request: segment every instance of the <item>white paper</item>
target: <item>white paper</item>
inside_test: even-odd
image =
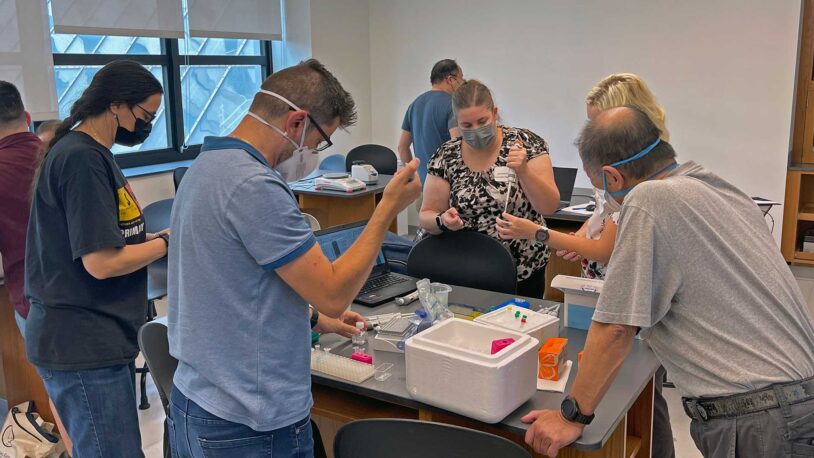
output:
[[[586,209],[589,205],[594,205],[593,201],[586,203],[572,206],[563,208],[558,211],[565,212],[582,215],[589,216],[593,214],[593,212]]]
[[[566,387],[569,378],[572,365],[572,361],[568,360],[565,364],[563,371],[558,381],[545,380],[537,378],[537,390],[551,392],[563,393]]]

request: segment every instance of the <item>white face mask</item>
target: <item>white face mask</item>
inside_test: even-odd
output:
[[[622,206],[608,191],[604,191],[597,188],[595,188],[595,192],[597,197],[601,196],[601,198],[597,200],[596,207],[596,211],[599,211],[602,216],[610,216],[621,211]],[[599,200],[603,201],[600,208]]]
[[[268,127],[272,129],[287,139],[295,148],[292,156],[278,164],[274,167],[277,172],[280,173],[287,182],[294,182],[300,180],[313,172],[318,167],[318,154],[314,149],[304,145],[308,123],[308,119],[306,118],[299,144],[290,138],[285,132],[273,125],[254,113],[248,112],[247,114]],[[283,101],[296,110],[301,109],[285,98],[273,92],[261,89],[257,92],[273,96]]]

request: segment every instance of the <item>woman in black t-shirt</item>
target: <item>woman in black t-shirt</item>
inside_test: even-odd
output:
[[[36,184],[27,238],[26,263],[26,295],[31,304],[26,330],[26,348],[29,359],[36,366],[73,442],[73,455],[83,457],[142,456],[135,397],[134,361],[138,352],[136,333],[146,318],[146,266],[167,254],[168,234],[145,234],[142,211],[110,149],[114,143],[130,146],[142,143],[151,132],[151,124],[160,106],[163,90],[158,80],[142,65],[130,61],[115,61],[102,68],[72,107],[70,115],[58,128]]]

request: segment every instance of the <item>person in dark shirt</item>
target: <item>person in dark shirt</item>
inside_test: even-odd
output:
[[[31,202],[31,185],[39,163],[43,145],[39,138],[28,130],[32,119],[25,110],[20,93],[14,85],[5,81],[0,81],[0,197],[0,253],[2,257],[5,280],[12,304],[16,312],[15,317],[22,334],[24,334],[24,320],[28,316],[29,306],[23,292],[24,276],[25,240]]]
[[[169,234],[146,234],[141,208],[110,150],[114,143],[130,146],[142,143],[151,132],[151,124],[161,103],[163,90],[158,80],[142,65],[129,61],[115,61],[100,69],[57,130],[35,186],[27,237],[25,281],[25,294],[31,305],[26,325],[26,348],[29,360],[35,365],[59,411],[74,446],[74,455],[81,457],[142,457],[135,396],[134,361],[138,352],[136,333],[146,319],[147,265],[167,254]]]

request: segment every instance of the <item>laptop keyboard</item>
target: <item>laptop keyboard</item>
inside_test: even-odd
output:
[[[373,291],[382,289],[386,287],[405,282],[410,279],[393,275],[383,275],[378,277],[370,279],[365,283],[359,295],[364,295]]]

